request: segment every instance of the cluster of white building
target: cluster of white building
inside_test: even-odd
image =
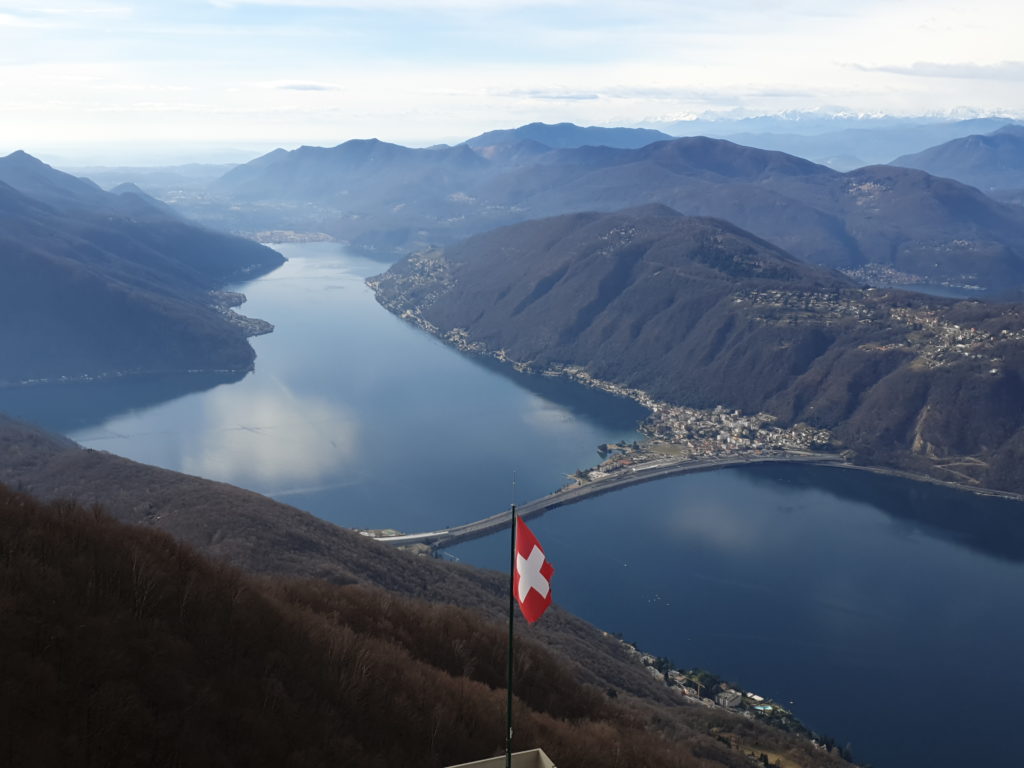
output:
[[[919,361],[928,366],[934,368],[967,358],[978,360],[988,360],[995,368],[994,373],[998,371],[999,358],[995,353],[996,344],[1003,342],[1024,342],[1024,331],[1003,329],[995,333],[972,327],[965,327],[943,320],[935,310],[904,308],[894,308],[891,312],[891,320],[907,328],[907,346],[915,350]]]
[[[797,451],[818,450],[829,447],[832,441],[829,430],[801,424],[786,428],[778,426],[774,416],[763,412],[751,415],[719,406],[709,410],[659,404],[641,426],[641,431],[651,438],[668,442],[680,447],[694,457],[715,456],[732,453],[781,450]]]
[[[765,289],[761,290],[747,290],[734,294],[734,303],[747,303],[754,307],[775,310],[784,310],[789,324],[795,324],[803,319],[802,315],[827,322],[844,318],[853,318],[859,320],[869,320],[877,316],[877,310],[869,305],[854,298],[852,294],[839,294],[822,291],[804,291]]]
[[[715,690],[708,690],[695,678],[678,669],[665,669],[664,662],[651,654],[640,651],[632,644],[616,638],[630,656],[645,667],[652,677],[663,682],[691,701],[709,707],[717,706],[732,709],[742,709],[753,714],[766,716],[776,710],[783,712],[777,704],[768,702],[763,696],[750,692],[744,692],[726,684],[716,684]],[[612,637],[607,633],[602,633],[607,637]]]

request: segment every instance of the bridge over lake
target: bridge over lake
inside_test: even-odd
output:
[[[719,457],[681,460],[666,459],[648,462],[618,471],[603,478],[564,488],[517,507],[517,514],[524,519],[539,515],[551,509],[576,503],[591,497],[640,483],[675,475],[757,464],[780,463],[807,463],[831,466],[848,464],[840,454],[807,452],[777,452],[764,455],[731,455]],[[374,537],[379,541],[399,546],[423,544],[435,549],[453,545],[459,542],[487,535],[510,526],[511,508],[497,514],[472,522],[433,531]]]

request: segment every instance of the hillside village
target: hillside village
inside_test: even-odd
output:
[[[958,362],[964,359],[987,360],[996,367],[1000,361],[997,345],[1008,342],[1023,342],[1024,338],[1019,311],[1014,307],[1002,315],[1001,319],[1007,327],[994,332],[949,321],[945,316],[949,308],[919,304],[893,307],[890,293],[876,289],[865,289],[862,299],[847,293],[838,293],[768,289],[744,291],[735,295],[735,303],[745,303],[759,311],[759,319],[763,322],[779,322],[793,325],[815,321],[826,326],[848,319],[881,330],[897,329],[902,338],[888,343],[864,343],[860,349],[882,351],[902,348],[917,354],[916,362],[928,368],[934,368]]]
[[[645,667],[654,679],[659,680],[689,703],[706,707],[730,710],[742,713],[744,717],[762,720],[779,729],[800,735],[811,740],[820,750],[831,750],[835,741],[829,737],[815,734],[796,718],[793,713],[774,700],[750,691],[746,691],[702,669],[681,670],[674,668],[671,660],[641,651],[633,644],[616,635],[602,632],[604,636],[616,639],[631,658]]]

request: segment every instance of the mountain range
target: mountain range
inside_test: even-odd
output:
[[[458,333],[469,344],[539,370],[575,365],[595,377],[675,405],[771,413],[787,426],[802,422],[831,430],[838,447],[855,450],[858,461],[893,466],[972,486],[1024,492],[1024,476],[1019,459],[1024,449],[1024,307],[944,299],[890,290],[866,289],[836,272],[803,263],[771,244],[721,220],[687,217],[659,205],[619,212],[572,214],[500,228],[448,247],[411,256],[371,282],[384,306],[399,314],[411,312],[443,336]]]
[[[107,193],[91,182],[58,171],[21,151],[0,159],[0,288],[0,383],[57,378],[194,370],[248,370],[255,356],[246,339],[255,326],[227,310],[226,304],[238,301],[210,294],[228,281],[269,270],[283,262],[281,255],[261,245],[187,223],[178,213],[132,186]]]
[[[317,227],[355,246],[388,253],[403,253],[456,240],[504,224],[574,211],[613,210],[651,203],[662,203],[687,214],[722,218],[772,242],[806,262],[851,270],[873,265],[933,282],[1006,287],[1024,282],[1024,209],[997,203],[969,186],[909,169],[875,165],[844,174],[791,155],[746,147],[727,141],[696,137],[657,142],[634,150],[594,146],[552,150],[531,140],[509,145],[485,158],[468,146],[411,149],[376,141],[351,141],[330,149],[305,147],[289,152],[278,150],[230,171],[212,189],[229,201],[254,205],[253,210],[317,210]]]
[[[917,153],[902,156],[892,161],[893,165],[923,170],[933,175],[951,178],[986,191],[1005,190],[1024,190],[1024,125],[1008,125],[985,135],[975,134],[953,140]]]

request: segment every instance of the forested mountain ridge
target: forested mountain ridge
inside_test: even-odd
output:
[[[255,355],[245,338],[254,326],[236,320],[212,292],[230,280],[265,272],[284,262],[280,254],[256,243],[191,224],[135,190],[107,193],[87,181],[57,171],[21,151],[0,159],[0,346],[0,384],[52,378],[195,370],[248,370]]]
[[[257,206],[252,212],[274,209],[279,217],[310,217],[318,228],[354,246],[393,253],[446,244],[499,225],[570,212],[614,210],[657,202],[685,213],[725,219],[781,247],[804,261],[845,270],[877,265],[934,282],[1004,287],[1024,283],[1024,210],[996,202],[971,187],[913,170],[879,165],[842,173],[794,156],[701,137],[656,142],[632,149],[597,146],[551,149],[531,139],[483,148],[476,154],[466,145],[415,150],[377,142],[347,142],[332,149],[278,150],[231,171],[212,188],[226,200]]]
[[[1018,460],[1024,444],[1024,311],[1020,306],[965,302],[860,287],[840,274],[807,265],[726,222],[686,217],[668,209],[649,207],[611,214],[574,214],[501,228],[444,249],[416,254],[370,282],[382,303],[397,314],[409,312],[445,335],[537,369],[579,365],[595,378],[642,391],[671,404],[701,408],[724,407],[773,414],[785,424],[803,422],[831,430],[840,447],[854,449],[860,461],[904,468],[969,485],[1024,492],[1024,473]]]

